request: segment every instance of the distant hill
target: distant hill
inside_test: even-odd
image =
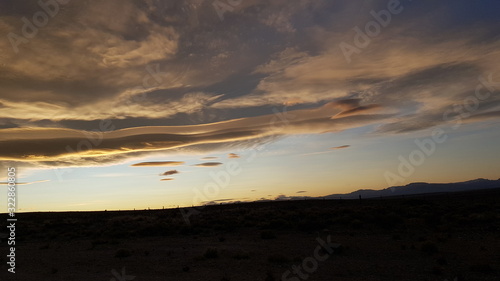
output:
[[[500,179],[496,180],[481,179],[454,183],[431,183],[419,182],[413,183],[403,186],[395,186],[380,190],[372,190],[370,189],[360,190],[345,194],[334,194],[322,197],[320,198],[333,199],[358,199],[360,194],[362,198],[387,197],[392,196],[413,195],[431,193],[456,192],[496,188],[500,188]]]

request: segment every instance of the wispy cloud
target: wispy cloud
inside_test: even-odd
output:
[[[310,153],[299,154],[298,156],[306,156],[315,155],[326,154],[334,152],[332,151],[322,151],[318,152],[314,152]]]
[[[45,182],[49,182],[51,180],[38,180],[40,181],[26,182],[17,182],[16,185],[27,185],[41,183]],[[7,185],[10,183],[6,182],[0,182],[0,185]]]
[[[299,156],[303,156],[316,155],[332,153],[337,150],[341,149],[345,149],[351,147],[350,145],[340,145],[342,146],[338,146],[330,148],[330,150],[326,151],[313,152],[311,153],[299,154]]]
[[[151,162],[143,162],[132,164],[131,166],[136,167],[140,167],[147,166],[145,167],[158,166],[180,166],[186,163],[182,161],[153,161]]]
[[[262,140],[278,133],[282,135],[310,133],[322,133],[328,131],[339,131],[358,126],[381,121],[391,116],[383,114],[375,115],[355,115],[331,119],[330,117],[342,111],[337,102],[331,102],[317,108],[296,110],[287,112],[280,115],[272,114],[192,126],[172,126],[138,127],[99,133],[93,133],[77,130],[54,128],[26,128],[4,129],[0,139],[3,149],[0,153],[0,159],[57,165],[59,161],[65,165],[83,165],[95,162],[99,163],[116,161],[129,155],[137,157],[137,153],[143,153],[174,149],[205,144],[218,144],[225,145],[229,142],[247,141],[258,139]],[[165,161],[163,162],[144,162],[135,164],[131,166],[175,166],[185,164],[178,161]],[[280,119],[286,118],[281,125],[280,130],[276,132],[276,126],[280,123]]]
[[[339,146],[333,147],[331,149],[335,150],[340,149],[345,149],[350,147],[350,145],[343,145]]]
[[[164,176],[168,176],[172,175],[177,174],[180,172],[176,170],[170,170],[165,172],[159,175]]]
[[[195,166],[198,167],[213,167],[222,165],[224,163],[216,162],[207,162],[203,163],[193,165]]]

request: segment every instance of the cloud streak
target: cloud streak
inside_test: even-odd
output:
[[[337,102],[331,102],[317,108],[280,112],[273,114],[199,125],[183,126],[164,126],[138,127],[99,133],[67,129],[47,128],[18,128],[1,130],[0,145],[4,148],[0,153],[0,159],[30,162],[42,162],[49,165],[53,162],[61,161],[67,164],[72,163],[78,165],[97,159],[104,162],[115,161],[122,155],[126,156],[135,153],[155,152],[205,144],[218,144],[223,145],[229,142],[257,140],[261,140],[274,135],[282,135],[308,133],[320,133],[330,131],[340,131],[385,119],[391,116],[386,114],[370,115],[353,115],[331,119],[331,117],[342,111]],[[177,166],[185,163],[177,161],[167,161],[165,162],[147,162],[132,164],[132,166]]]
[[[350,145],[341,145],[343,146],[340,146],[329,148],[335,150],[341,149],[345,149],[350,147]]]
[[[176,170],[170,170],[165,172],[159,175],[164,176],[168,176],[172,175],[177,174],[180,172]]]
[[[182,161],[155,161],[153,162],[143,162],[137,163],[130,165],[133,167],[147,167],[166,166],[180,166],[186,163]]]
[[[16,187],[18,185],[28,185],[40,183],[47,182],[51,181],[49,180],[38,180],[40,181],[26,182],[20,182],[16,183]],[[6,182],[0,182],[0,185],[7,185],[10,183]]]
[[[206,163],[201,163],[193,165],[193,166],[200,167],[214,167],[222,165],[224,163],[216,162],[204,162]]]

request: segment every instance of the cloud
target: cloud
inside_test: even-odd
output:
[[[129,157],[139,157],[141,153],[149,153],[210,144],[223,146],[229,143],[249,141],[265,142],[274,140],[276,135],[334,132],[381,121],[392,116],[387,114],[369,115],[361,114],[330,118],[342,111],[337,102],[331,102],[317,108],[278,112],[271,114],[199,125],[177,126],[154,126],[130,128],[112,131],[96,132],[58,128],[16,128],[0,130],[0,145],[4,148],[0,153],[0,160],[9,160],[46,165],[86,165],[94,163],[109,163],[125,160]],[[185,163],[176,161],[146,162],[134,164],[131,166],[165,166],[180,165]]]
[[[359,7],[356,16],[356,21],[347,17],[360,4],[339,4],[338,12],[333,11],[336,29],[329,26],[316,26],[310,29],[311,41],[318,44],[315,52],[308,52],[304,49],[287,47],[277,52],[265,63],[256,68],[256,73],[268,75],[260,80],[256,88],[249,94],[216,102],[213,106],[219,108],[248,108],[268,105],[293,104],[305,105],[339,99],[344,99],[345,110],[332,118],[381,110],[380,104],[386,112],[391,108],[399,113],[401,118],[396,121],[387,120],[387,124],[394,129],[382,128],[384,133],[398,133],[424,129],[444,123],[442,115],[446,108],[474,92],[478,82],[478,76],[490,73],[499,73],[500,67],[491,63],[500,57],[498,40],[490,40],[494,27],[483,23],[471,28],[461,28],[447,33],[438,40],[430,40],[409,34],[427,34],[431,37],[436,34],[442,34],[442,25],[437,25],[432,28],[424,28],[425,24],[416,27],[413,21],[394,16],[391,25],[370,41],[370,45],[358,55],[354,53],[352,63],[347,63],[339,47],[340,42],[352,42],[354,36],[353,27],[362,26],[371,19],[369,9],[378,9],[379,1],[374,1],[366,6],[366,13],[360,12]],[[440,4],[429,4],[422,7],[455,13],[459,10],[450,9]],[[420,15],[426,23],[439,21],[438,15],[431,13]],[[345,98],[355,98],[372,105],[360,105]],[[486,111],[487,105],[482,103],[479,111]],[[491,102],[499,101],[500,96],[491,97]],[[421,124],[415,125],[415,119],[423,119]],[[478,9],[487,9],[483,6]]]
[[[168,176],[172,175],[177,174],[180,172],[176,170],[170,170],[165,172],[159,175],[162,176]]]
[[[339,149],[343,149],[348,148],[351,146],[349,145],[344,145],[340,146],[329,148],[335,150]]]
[[[175,179],[173,178],[164,178],[159,181],[170,181]]]
[[[308,153],[303,154],[299,154],[299,156],[304,156],[315,155],[326,154],[334,152],[336,150],[341,149],[345,149],[350,147],[350,145],[343,145],[341,146],[333,147],[328,151],[323,151]]]
[[[16,56],[9,41],[2,42],[2,48],[13,53],[6,58],[8,63],[2,66],[2,70],[8,70],[12,75],[13,80],[1,89],[0,96],[17,101],[20,106],[31,99],[35,103],[50,105],[59,104],[60,112],[70,114],[72,108],[81,117],[92,112],[89,106],[90,102],[99,107],[105,104],[93,103],[102,99],[102,94],[106,97],[115,96],[128,91],[135,87],[143,85],[144,67],[149,63],[172,59],[178,51],[179,32],[169,26],[163,26],[148,17],[146,11],[135,6],[131,0],[118,1],[113,0],[87,5],[79,2],[69,3],[65,12],[61,9],[57,16],[51,19],[50,28],[44,28],[43,37],[39,34],[27,43],[18,45],[20,55]],[[20,33],[19,19],[1,17],[0,22],[12,32]],[[21,108],[8,109],[6,114],[20,112]],[[23,96],[12,95],[9,91],[22,92]],[[56,111],[45,112],[45,116],[49,116]],[[26,8],[41,9],[34,3],[33,7]],[[79,24],[63,24],[78,21]],[[27,118],[38,118],[33,115]],[[25,81],[24,85],[19,82]]]
[[[26,182],[20,182],[16,183],[16,187],[18,185],[27,185],[39,183],[48,182],[51,180],[38,180],[40,181]],[[10,183],[6,182],[0,182],[0,185],[7,185]]]
[[[218,159],[218,157],[203,157],[202,160],[213,160]]]
[[[298,191],[295,193],[306,193],[308,191]]]
[[[316,152],[308,153],[300,154],[297,156],[304,156],[317,155],[331,153],[334,151],[321,151],[320,152]]]
[[[200,167],[213,167],[222,165],[222,163],[218,162],[207,162],[203,163],[193,165],[195,166]]]
[[[90,4],[73,0],[35,37],[19,45],[19,54],[15,53],[8,39],[0,41],[0,47],[4,52],[0,66],[0,160],[28,166],[86,166],[125,162],[152,154],[201,149],[207,154],[241,145],[274,141],[286,135],[330,133],[376,124],[375,133],[387,135],[416,131],[444,124],[443,113],[473,94],[480,83],[477,77],[495,73],[493,81],[499,80],[500,41],[496,40],[498,26],[492,5],[457,1],[452,6],[438,1],[419,3],[417,10],[406,6],[401,15],[394,15],[390,24],[370,40],[369,46],[352,55],[350,64],[339,47],[341,42],[353,43],[356,25],[362,27],[373,18],[369,12],[386,6],[386,1],[314,1],[298,2],[252,0],[245,1],[226,14],[223,25],[210,1],[185,1],[176,5],[162,1],[109,0]],[[15,11],[7,4],[0,18],[0,32],[21,34],[20,14],[30,14],[39,7],[34,1],[17,7]],[[500,98],[498,84],[481,89],[492,93],[465,122],[479,122],[498,119]],[[468,15],[468,24],[454,20],[463,18],[462,12],[473,9],[479,12]],[[111,123],[104,132],[98,124],[102,118]],[[442,14],[451,15],[443,20]]]
[[[228,156],[228,158],[233,159],[240,158],[240,155],[239,155],[235,153],[229,153]]]
[[[154,166],[180,166],[186,163],[182,161],[156,161],[154,162],[144,162],[133,164],[131,166],[136,167],[140,167],[147,166],[145,167]]]

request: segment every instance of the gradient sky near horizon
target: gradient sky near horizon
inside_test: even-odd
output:
[[[415,182],[455,182],[481,178],[500,179],[500,2],[492,0],[478,1],[411,1],[249,0],[233,1],[221,0],[163,1],[157,0],[45,1],[52,4],[44,8],[36,1],[8,1],[0,2],[0,190],[6,196],[7,167],[17,167],[18,211],[114,210],[156,208],[347,193],[360,189],[378,189]],[[6,199],[0,201],[0,212],[7,212]]]

